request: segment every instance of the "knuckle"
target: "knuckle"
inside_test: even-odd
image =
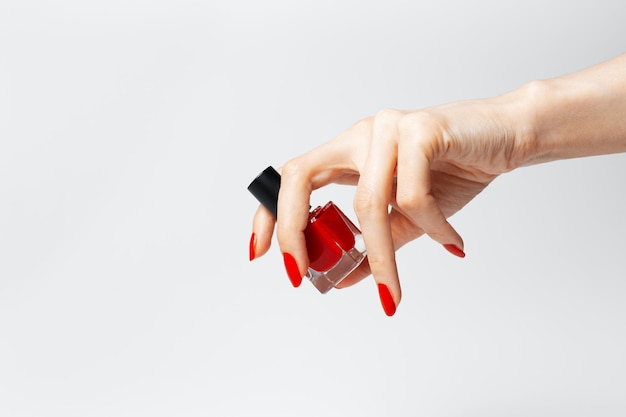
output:
[[[439,209],[434,199],[431,195],[426,195],[416,199],[414,206],[415,210],[419,213],[424,217],[429,217],[437,213],[438,213]]]
[[[373,207],[371,192],[357,191],[354,198],[353,205],[355,211],[359,217],[363,216],[372,211]]]
[[[377,254],[368,253],[367,257],[370,268],[373,273],[386,269],[390,265],[391,261],[385,257]]]
[[[417,111],[404,116],[397,122],[398,136],[398,142],[412,149],[420,155],[430,159],[440,152],[445,152],[449,145],[447,138],[445,121],[428,111]]]
[[[405,115],[398,120],[398,130],[401,135],[407,137],[415,137],[415,132],[421,132],[425,130],[431,130],[434,124],[433,116],[429,113],[425,111],[417,111]]]
[[[297,157],[288,161],[282,166],[281,171],[281,176],[286,177],[292,178],[296,178],[304,174],[306,165],[302,157]]]
[[[375,118],[375,122],[387,125],[388,124],[396,123],[398,119],[400,119],[402,113],[396,109],[388,108],[383,108],[377,112]]]
[[[354,209],[358,217],[362,218],[366,218],[374,213],[387,206],[387,204],[377,197],[375,192],[368,188],[364,187],[356,191],[353,204]]]
[[[352,125],[350,129],[359,132],[369,132],[371,129],[374,122],[375,117],[371,116],[370,116],[357,121]]]
[[[411,212],[425,208],[425,204],[423,196],[416,192],[412,190],[405,190],[403,191],[399,191],[396,195],[396,203],[400,209],[407,212]]]
[[[413,113],[403,116],[398,122],[398,129],[399,133],[403,136],[409,136],[413,133],[421,128],[423,116],[421,116],[417,113]]]

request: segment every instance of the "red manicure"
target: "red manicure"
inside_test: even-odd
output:
[[[379,283],[378,288],[380,300],[384,311],[387,316],[393,316],[396,311],[396,306],[392,296],[388,288],[385,284]]]
[[[286,270],[289,278],[291,282],[294,287],[299,287],[302,281],[302,276],[300,272],[297,264],[293,256],[287,253],[283,253],[283,257]]]
[[[308,224],[304,231],[309,263],[307,269],[306,276],[319,291],[323,294],[333,288],[361,264],[367,254],[361,232],[353,222],[331,201],[325,205],[315,208],[309,214]],[[277,220],[278,208],[277,203],[281,180],[280,174],[270,166],[263,171],[247,188],[271,214]],[[283,253],[285,267],[294,287],[298,287],[302,280],[302,275],[295,260],[291,255]]]
[[[256,236],[255,234],[256,233],[252,233],[249,244],[249,260],[251,261],[255,259]]]
[[[464,251],[457,246],[453,244],[443,244],[444,248],[454,255],[464,259],[465,255]]]

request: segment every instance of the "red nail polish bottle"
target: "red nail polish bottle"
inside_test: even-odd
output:
[[[305,231],[305,236],[309,261],[307,277],[323,295],[340,282],[362,262],[366,255],[366,251],[360,231],[333,202],[329,202],[325,205],[314,208],[309,215],[309,222]],[[268,167],[249,185],[248,189],[277,219],[277,207],[278,193],[280,186],[280,176],[272,167]]]

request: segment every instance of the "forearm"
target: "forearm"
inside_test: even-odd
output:
[[[531,128],[525,128],[528,153],[521,165],[530,165],[555,160],[613,153],[626,152],[626,54],[606,62],[569,75],[548,80],[530,83],[512,94],[521,94],[526,100],[527,116],[524,123]]]

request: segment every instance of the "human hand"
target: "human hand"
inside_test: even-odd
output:
[[[337,286],[347,287],[372,274],[378,285],[381,301],[387,314],[392,316],[401,298],[401,291],[395,259],[395,250],[425,233],[458,257],[465,257],[463,240],[446,219],[462,208],[500,174],[515,168],[526,160],[532,137],[527,127],[525,110],[518,100],[506,95],[494,99],[459,102],[417,111],[382,110],[376,116],[363,119],[334,139],[307,153],[288,161],[281,169],[282,179],[278,202],[277,238],[282,252],[292,256],[286,267],[293,284],[298,285],[309,264],[304,233],[308,220],[310,194],[314,190],[331,183],[356,185],[354,205],[368,253],[366,260]],[[265,254],[270,246],[276,220],[261,206],[254,217],[251,245],[251,259]]]
[[[289,161],[282,167],[282,182],[278,200],[277,240],[284,255],[286,269],[294,286],[298,286],[309,263],[304,233],[308,220],[309,198],[312,191],[331,183],[356,185],[354,205],[367,249],[367,259],[337,286],[347,288],[371,274],[377,282],[382,305],[387,315],[393,315],[402,296],[395,259],[395,250],[425,233],[454,254],[464,257],[464,242],[447,220],[470,201],[499,175],[520,166],[562,159],[621,152],[626,152],[626,53],[606,62],[562,77],[529,83],[517,90],[494,98],[460,102],[414,111],[383,110],[373,117],[363,119],[334,139],[307,153]],[[263,255],[268,251],[276,220],[261,206],[254,217],[249,259]]]

